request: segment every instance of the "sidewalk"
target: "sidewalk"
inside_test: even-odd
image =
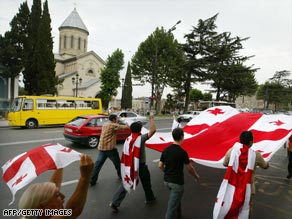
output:
[[[0,119],[0,127],[9,127],[8,122],[6,119]]]

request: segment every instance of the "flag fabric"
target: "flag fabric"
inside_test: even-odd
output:
[[[181,146],[186,150],[191,160],[204,165],[217,168],[224,168],[222,164],[226,152],[237,142],[239,142],[239,137],[241,132],[247,130],[252,131],[254,138],[254,143],[252,147],[255,151],[259,151],[266,161],[270,160],[277,150],[282,147],[292,133],[292,116],[279,114],[266,115],[259,113],[255,113],[241,112],[229,106],[215,106],[204,111],[187,123],[184,128],[185,137]],[[170,145],[173,141],[171,132],[156,132],[153,137],[146,142],[146,146],[152,149],[162,152],[164,148]]]
[[[140,157],[141,133],[133,133],[125,140],[124,144],[121,159],[121,173],[123,186],[125,190],[129,193],[133,190],[135,190],[138,183],[139,160]]]
[[[248,146],[237,143],[234,146],[231,153],[229,162],[228,167],[226,173],[222,182],[218,193],[213,211],[213,219],[222,219],[226,218],[243,219],[248,219],[249,215],[250,202],[251,194],[251,181],[253,172],[255,167],[256,155],[255,151],[248,147]]]
[[[34,148],[15,157],[7,161],[2,167],[3,173],[2,177],[5,182],[11,190],[13,196],[12,201],[9,205],[14,202],[16,192],[20,189],[27,185],[31,182],[39,175],[44,172],[48,170],[52,170],[62,168],[66,166],[75,161],[80,160],[80,153],[77,152],[69,148],[63,146],[59,144],[47,144]]]

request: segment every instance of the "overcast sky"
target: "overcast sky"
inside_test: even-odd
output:
[[[287,70],[292,71],[292,0],[48,0],[52,24],[52,34],[54,38],[54,53],[58,52],[58,38],[59,33],[58,28],[73,10],[75,7],[90,33],[89,38],[88,50],[93,50],[105,60],[119,47],[125,54],[125,70],[127,63],[136,51],[140,43],[144,41],[156,28],[162,26],[166,29],[171,28],[179,19],[181,22],[173,32],[174,35],[180,43],[184,43],[184,35],[190,32],[193,26],[197,25],[199,19],[206,19],[218,13],[219,13],[216,23],[218,28],[217,32],[231,32],[232,36],[249,37],[247,41],[243,42],[244,49],[242,55],[255,55],[247,64],[253,64],[260,69],[256,74],[257,83],[263,83],[274,75],[275,71]],[[3,34],[10,29],[9,23],[13,17],[18,11],[18,9],[23,0],[0,0],[0,34]],[[150,86],[146,86],[145,89],[134,87],[133,97],[150,96]],[[27,0],[30,9],[33,1]],[[169,89],[164,92],[164,97],[171,90]],[[124,77],[125,71],[124,69],[120,77]],[[198,86],[199,90],[206,87]]]

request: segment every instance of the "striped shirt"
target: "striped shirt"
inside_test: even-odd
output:
[[[119,124],[111,121],[105,123],[102,128],[102,131],[99,144],[98,147],[99,150],[104,151],[108,151],[114,149],[116,146],[116,141],[117,131],[120,130],[126,129],[128,126]]]

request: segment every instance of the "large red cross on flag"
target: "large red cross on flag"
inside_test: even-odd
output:
[[[13,197],[12,201],[9,205],[13,203],[15,198],[14,197],[17,191],[25,186],[34,180],[37,176],[46,171],[56,169],[62,168],[77,160],[80,160],[80,153],[77,152],[69,148],[67,148],[59,144],[46,144],[32,149],[19,155],[8,161],[2,166],[3,174],[2,178],[11,190]]]
[[[248,146],[237,143],[233,148],[232,153],[231,151],[230,159],[226,173],[222,182],[218,193],[213,211],[213,219],[222,219],[226,218],[231,219],[247,219],[249,216],[249,212],[251,192],[251,182],[252,174],[254,170],[256,158],[256,153],[250,148]]]
[[[138,182],[139,160],[140,156],[141,134],[136,133],[132,133],[125,141],[123,148],[121,159],[121,172],[123,187],[129,192],[130,192],[135,189]]]
[[[240,132],[247,130],[252,131],[254,139],[253,149],[261,153],[265,160],[270,160],[277,150],[283,146],[288,139],[292,132],[292,116],[279,114],[265,115],[258,113],[251,113],[241,112],[229,106],[217,106],[208,109],[202,112],[188,123],[184,126],[185,139],[181,146],[186,150],[191,160],[200,164],[212,167],[220,168],[224,168],[222,164],[225,154],[235,143],[239,141]],[[156,132],[155,135],[146,142],[146,146],[152,149],[162,152],[164,148],[170,145],[173,141],[171,132]]]

